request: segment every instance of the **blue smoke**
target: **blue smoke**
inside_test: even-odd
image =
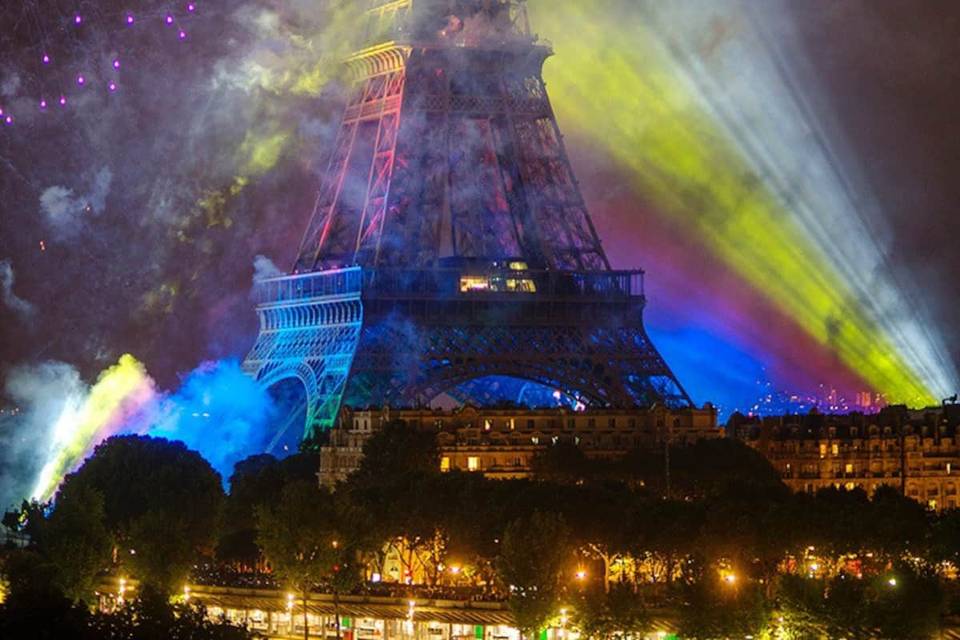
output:
[[[276,423],[278,412],[267,390],[243,372],[237,361],[221,361],[202,364],[185,378],[179,390],[161,401],[149,421],[146,433],[153,436],[182,441],[190,448],[199,452],[225,479],[230,477],[235,464],[246,457],[266,451],[272,441],[271,425]]]

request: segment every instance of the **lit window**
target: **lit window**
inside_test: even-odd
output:
[[[460,289],[461,293],[481,291],[486,291],[490,289],[490,285],[489,278],[485,276],[462,276],[460,280]]]
[[[849,463],[848,462],[845,466],[845,473],[850,474],[854,472],[853,464]]]
[[[521,271],[529,269],[527,262],[515,261],[509,264],[510,269],[516,271]]]
[[[832,454],[835,456],[839,454],[839,445],[835,443],[833,444],[832,445]]]
[[[490,419],[485,419],[484,422],[484,430],[486,431],[490,431],[492,427],[492,423]]]
[[[514,430],[515,428],[515,420],[514,418],[510,418],[509,421],[509,426],[510,430]]]
[[[506,281],[506,289],[511,292],[536,293],[536,286],[533,280],[528,278],[508,278]]]
[[[822,458],[826,456],[827,449],[827,445],[825,443],[821,443],[820,446],[820,457]]]
[[[480,468],[480,461],[479,457],[475,456],[469,456],[467,462],[468,471],[478,471]]]
[[[448,472],[450,469],[450,458],[446,456],[441,458],[440,467],[441,472]]]

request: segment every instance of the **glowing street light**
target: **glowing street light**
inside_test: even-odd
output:
[[[404,628],[406,635],[414,635],[414,619],[416,602],[413,600],[408,600],[408,611],[407,616],[404,622]]]
[[[889,586],[894,587],[898,586],[897,585],[897,579],[894,577],[890,577],[887,582]]]

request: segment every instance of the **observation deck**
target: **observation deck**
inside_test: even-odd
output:
[[[504,268],[471,268],[401,269],[352,267],[271,278],[258,281],[254,288],[254,299],[258,306],[281,306],[321,299],[361,296],[365,300],[465,300],[522,301],[526,298],[542,302],[554,301],[644,304],[644,271],[621,271],[587,272],[509,268]]]

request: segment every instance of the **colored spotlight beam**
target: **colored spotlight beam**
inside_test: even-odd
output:
[[[674,3],[644,10],[675,61],[714,118],[779,200],[781,205],[825,255],[855,297],[855,302],[886,336],[928,388],[942,398],[958,387],[956,371],[948,360],[944,339],[933,327],[929,312],[914,293],[915,287],[897,277],[887,259],[892,234],[877,198],[867,186],[837,127],[826,127],[831,120],[828,110],[816,107],[820,90],[802,64],[803,54],[783,32],[792,26],[783,16],[789,13],[775,2],[748,9],[737,0],[713,3],[709,12],[692,12],[690,4]],[[718,25],[731,25],[725,37]]]
[[[621,10],[599,12],[579,5],[549,6],[542,2],[534,4],[535,22],[553,33],[566,35],[559,53],[572,64],[553,65],[548,72],[561,117],[584,131],[591,131],[623,165],[632,169],[649,194],[680,219],[743,278],[773,300],[818,341],[833,348],[846,365],[895,400],[924,403],[935,401],[932,389],[914,352],[906,345],[897,345],[837,267],[801,218],[787,207],[775,181],[751,164],[753,160],[719,116],[676,53],[676,45],[660,39],[651,27],[650,11],[664,3],[642,5],[642,12],[634,4],[615,3]]]

